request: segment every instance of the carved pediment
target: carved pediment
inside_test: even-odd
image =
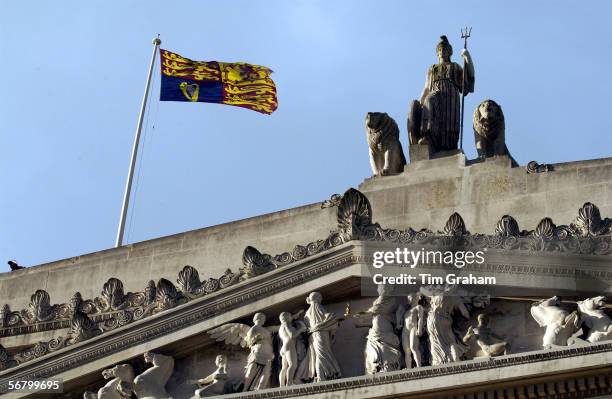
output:
[[[609,255],[612,251],[609,219],[602,219],[595,205],[587,203],[579,210],[577,220],[570,226],[557,226],[548,218],[544,218],[533,231],[519,231],[518,222],[509,215],[504,215],[496,225],[496,235],[470,234],[462,217],[457,213],[452,214],[441,232],[436,233],[424,229],[417,231],[410,228],[403,230],[383,228],[373,221],[372,208],[366,196],[355,189],[349,189],[339,200],[337,211],[338,229],[322,239],[305,244],[298,244],[290,251],[273,256],[263,253],[250,245],[243,252],[243,266],[236,274],[229,269],[221,276],[202,281],[197,268],[187,265],[177,273],[177,286],[168,280],[149,281],[141,292],[125,293],[122,282],[116,278],[110,278],[103,286],[99,297],[85,300],[79,293],[75,293],[68,303],[60,305],[51,305],[49,294],[42,290],[35,292],[27,309],[18,312],[12,311],[7,304],[0,311],[0,336],[6,336],[62,328],[68,329],[69,333],[65,339],[41,342],[17,353],[11,367],[40,357],[76,343],[100,338],[118,327],[151,317],[162,312],[168,312],[180,305],[196,301],[245,281],[277,271],[297,262],[304,262],[320,254],[333,253],[342,245],[351,242],[365,242],[423,246],[451,247],[455,249],[478,249],[487,248],[504,251],[531,251],[576,254]],[[521,274],[522,266],[513,270]]]

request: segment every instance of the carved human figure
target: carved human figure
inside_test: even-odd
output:
[[[404,309],[398,307],[396,298],[392,296],[388,296],[389,286],[385,285],[378,285],[378,291],[379,295],[373,303],[371,307],[365,311],[357,313],[355,316],[361,318],[367,316],[372,316],[372,323],[366,338],[365,353],[365,369],[367,374],[373,374],[381,372],[394,371],[400,369],[400,360],[401,356],[400,347],[400,338],[395,334],[396,326],[400,324]]]
[[[266,321],[266,316],[262,313],[256,313],[253,318],[254,325],[250,327],[247,325],[239,323],[229,323],[221,326],[209,331],[209,334],[218,341],[223,341],[228,344],[239,344],[243,347],[249,347],[250,351],[245,369],[243,392],[268,388],[271,374],[271,363],[274,358],[274,353],[272,343],[272,328],[263,327]]]
[[[453,315],[457,310],[464,318],[469,319],[469,313],[461,297],[452,295],[441,294],[434,294],[430,296],[430,306],[427,315],[427,330],[430,342],[431,361],[432,365],[437,365],[449,362],[459,361],[468,349],[457,335],[453,329]]]
[[[282,342],[282,346],[280,351],[281,361],[281,370],[279,376],[280,387],[292,385],[295,383],[295,376],[298,366],[298,341],[300,337],[307,329],[306,325],[301,321],[294,321],[294,317],[288,312],[283,312],[278,316],[281,323],[278,333]]]
[[[410,144],[428,143],[434,152],[457,149],[460,129],[460,106],[462,94],[466,95],[474,90],[475,75],[473,63],[469,52],[464,48],[461,53],[467,68],[465,75],[467,79],[463,86],[464,71],[460,65],[451,61],[453,50],[446,36],[441,36],[436,48],[438,63],[431,66],[428,70],[425,85],[419,101],[413,101],[409,118]]]
[[[335,379],[341,377],[340,367],[331,349],[333,335],[338,325],[339,319],[337,315],[326,311],[322,304],[322,295],[318,292],[311,292],[305,301],[310,305],[304,316],[304,322],[308,330],[309,336],[307,353],[304,359],[300,364],[296,377],[305,381],[313,381],[317,382]]]
[[[83,399],[121,399],[130,398],[133,390],[134,374],[132,366],[128,364],[119,364],[112,368],[103,370],[102,374],[105,380],[111,380],[100,388],[97,393],[86,391],[83,395]]]
[[[404,351],[406,368],[412,368],[412,362],[414,361],[416,367],[422,367],[422,356],[420,346],[420,338],[424,332],[425,324],[425,311],[421,304],[422,296],[419,292],[408,295],[407,298],[409,307],[405,312],[402,319],[401,332],[402,347]]]
[[[150,363],[153,365],[134,379],[134,391],[138,399],[172,399],[166,390],[165,387],[174,370],[174,358],[153,352],[144,352],[144,359],[146,363]]]
[[[579,326],[579,318],[576,311],[570,313],[560,307],[561,299],[555,296],[539,301],[533,304],[530,310],[532,316],[540,327],[547,327],[543,337],[543,347],[549,347],[553,345],[567,346],[568,340],[577,330]]]
[[[482,313],[477,316],[478,323],[477,327],[469,326],[467,331],[463,339],[464,343],[468,344],[471,339],[476,339],[477,344],[481,350],[477,353],[477,357],[490,357],[508,354],[509,344],[502,338],[495,334],[489,326],[489,317]]]
[[[217,368],[214,372],[202,379],[195,381],[201,387],[195,390],[195,397],[206,397],[220,395],[226,393],[226,383],[228,379],[227,364],[227,357],[224,355],[218,355],[215,360],[215,364]]]
[[[593,343],[612,339],[612,320],[604,311],[605,299],[604,295],[577,302],[580,315],[580,321],[588,328],[588,332],[586,338],[587,341]]]

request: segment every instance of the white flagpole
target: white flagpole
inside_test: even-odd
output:
[[[123,239],[126,219],[129,206],[129,202],[134,171],[136,162],[140,138],[149,91],[155,59],[161,40],[158,38],[154,38],[153,43],[154,47],[149,69],[142,102],[133,145],[129,170],[124,195],[115,247],[119,247],[123,245]]]

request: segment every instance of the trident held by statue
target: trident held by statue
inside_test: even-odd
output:
[[[464,57],[463,66],[462,88],[461,111],[460,138],[460,148],[462,151],[463,137],[464,113],[464,105],[466,93],[466,87],[467,73],[466,69],[467,67],[465,58]],[[461,36],[464,40],[464,50],[467,50],[467,39],[471,36],[471,32],[472,28],[467,26],[465,29],[461,29]]]

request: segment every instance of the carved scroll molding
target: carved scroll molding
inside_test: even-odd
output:
[[[612,255],[612,219],[601,217],[599,210],[594,204],[586,203],[578,210],[578,217],[569,225],[555,225],[550,218],[544,218],[533,231],[521,231],[517,222],[512,216],[504,215],[496,225],[495,235],[470,234],[462,217],[456,212],[450,215],[442,231],[386,229],[374,222],[372,206],[364,194],[352,188],[342,195],[337,206],[337,230],[331,232],[326,238],[303,245],[296,245],[293,250],[273,256],[263,253],[251,246],[245,248],[242,258],[243,265],[236,274],[229,269],[220,277],[201,281],[198,271],[188,264],[178,274],[177,280],[178,288],[171,281],[162,278],[156,283],[150,280],[142,292],[125,293],[122,282],[116,278],[110,278],[103,286],[99,297],[84,300],[77,291],[68,304],[52,305],[49,295],[45,290],[36,290],[27,308],[19,312],[11,311],[9,304],[0,308],[0,337],[61,328],[69,329],[68,336],[59,343],[41,342],[14,356],[16,364],[31,360],[32,354],[43,353],[41,349],[47,347],[51,352],[158,313],[229,287],[237,283],[269,272],[326,251],[350,241],[382,242],[434,246],[442,248],[467,249],[493,249],[597,255]]]
[[[350,240],[373,241],[460,248],[515,250],[593,255],[612,255],[612,219],[601,218],[599,209],[591,203],[586,203],[579,209],[577,218],[569,225],[557,225],[549,218],[542,219],[535,229],[530,231],[520,230],[517,220],[509,215],[505,215],[497,222],[494,235],[471,234],[460,214],[456,212],[450,215],[442,230],[436,233],[426,229],[416,230],[409,228],[404,230],[396,229],[385,229],[373,221],[372,208],[366,196],[357,190],[351,188],[340,198],[337,211],[338,230],[331,233],[327,238],[302,245],[296,245],[292,251],[273,256],[272,261],[276,267],[281,267],[327,250]]]
[[[314,281],[327,274],[337,271],[355,263],[363,261],[361,257],[353,255],[353,246],[347,246],[321,259],[299,267],[288,268],[265,279],[250,279],[237,286],[230,286],[220,295],[204,296],[188,302],[179,309],[171,309],[162,314],[148,318],[121,331],[113,331],[81,342],[77,345],[63,346],[61,351],[49,351],[42,357],[31,358],[28,362],[0,372],[0,394],[6,392],[9,380],[46,378],[85,365],[93,361],[125,350],[136,345],[159,338],[169,336],[175,332],[208,319],[216,317],[234,309],[241,307],[283,291],[289,290],[310,281]]]

